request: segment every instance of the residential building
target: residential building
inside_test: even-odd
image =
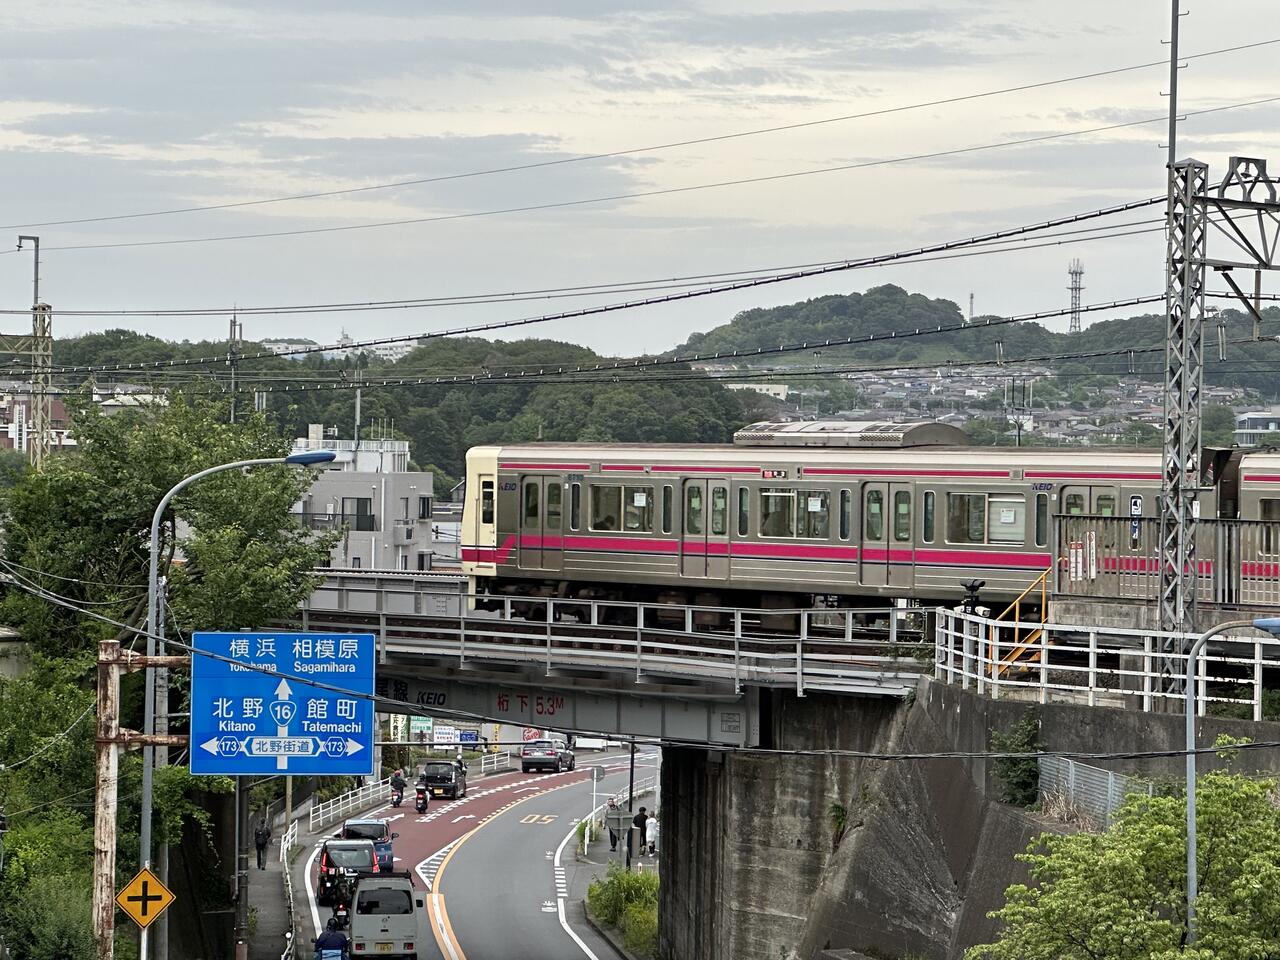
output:
[[[343,535],[332,551],[330,565],[337,568],[369,570],[430,570],[435,549],[432,528],[434,476],[429,472],[408,472],[408,441],[375,440],[361,442],[358,452],[353,441],[298,439],[293,452],[333,448],[341,459],[334,468],[322,470],[295,509],[295,516],[308,528],[319,530],[339,530]],[[390,451],[375,448],[395,444]],[[376,449],[370,452],[362,449],[367,445]]]
[[[1272,406],[1262,410],[1250,411],[1237,415],[1234,436],[1235,442],[1240,446],[1257,446],[1264,435],[1271,433],[1280,433],[1280,406]]]
[[[409,469],[409,444],[407,440],[389,439],[362,439],[358,441],[336,439],[336,428],[325,429],[322,424],[309,424],[308,438],[299,438],[294,441],[292,453],[316,450],[333,450],[336,457],[332,468],[346,471],[403,473]]]

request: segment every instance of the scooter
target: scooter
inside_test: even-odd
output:
[[[419,813],[426,813],[429,805],[429,801],[426,787],[420,785],[415,788],[415,810]]]
[[[333,916],[340,930],[348,928],[350,917],[350,908],[354,890],[354,880],[349,877],[344,877],[338,881],[335,887],[334,895]]]
[[[397,787],[393,787],[391,791],[390,804],[393,807],[397,807],[401,806],[403,798],[403,788]]]

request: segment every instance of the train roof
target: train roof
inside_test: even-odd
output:
[[[968,435],[955,426],[931,421],[904,422],[872,421],[817,420],[813,421],[769,421],[752,424],[734,433],[734,446],[745,446],[897,448],[927,446],[964,446],[970,443]]]

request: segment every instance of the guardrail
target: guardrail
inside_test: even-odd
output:
[[[486,754],[481,758],[480,770],[482,775],[491,775],[503,770],[511,769],[512,765],[510,751],[502,751],[498,753]]]
[[[924,635],[924,608],[829,608],[731,609],[711,606],[531,598],[480,597],[458,591],[442,592],[429,583],[411,589],[342,585],[318,590],[301,614],[305,629],[376,629],[380,659],[392,653],[456,657],[460,666],[472,661],[533,662],[550,672],[556,667],[591,667],[633,672],[638,680],[646,674],[701,678],[732,683],[737,691],[745,684],[793,687],[802,696],[807,690],[904,695],[914,687],[934,648]],[[468,610],[475,599],[501,603],[499,611]]]
[[[350,813],[363,809],[371,805],[380,797],[389,796],[390,778],[388,777],[345,793],[321,803],[313,803],[310,812],[309,827],[312,833],[331,823],[344,818]]]
[[[280,960],[290,960],[294,955],[294,933],[296,929],[295,916],[295,903],[291,872],[290,853],[297,840],[298,820],[293,820],[281,840],[280,855],[288,916],[288,931],[285,937],[285,945],[280,956]]]
[[[936,619],[934,678],[997,699],[1003,697],[1125,706],[1151,712],[1161,700],[1181,704],[1185,695],[1161,682],[1170,672],[1177,678],[1185,675],[1187,654],[1163,650],[1163,640],[1174,639],[1173,649],[1187,650],[1199,635],[1157,631],[995,620],[955,610],[939,609]],[[1198,711],[1203,716],[1209,703],[1244,706],[1256,721],[1262,719],[1264,670],[1280,667],[1276,642],[1260,635],[1218,637],[1197,659]],[[1030,629],[1043,631],[1032,643],[1025,634]]]

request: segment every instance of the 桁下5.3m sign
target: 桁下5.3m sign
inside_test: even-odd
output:
[[[375,642],[373,634],[333,634],[278,632],[203,632],[194,634],[193,647],[216,656],[192,655],[190,772],[207,775],[368,775],[372,773],[375,724],[372,696],[375,689]]]

